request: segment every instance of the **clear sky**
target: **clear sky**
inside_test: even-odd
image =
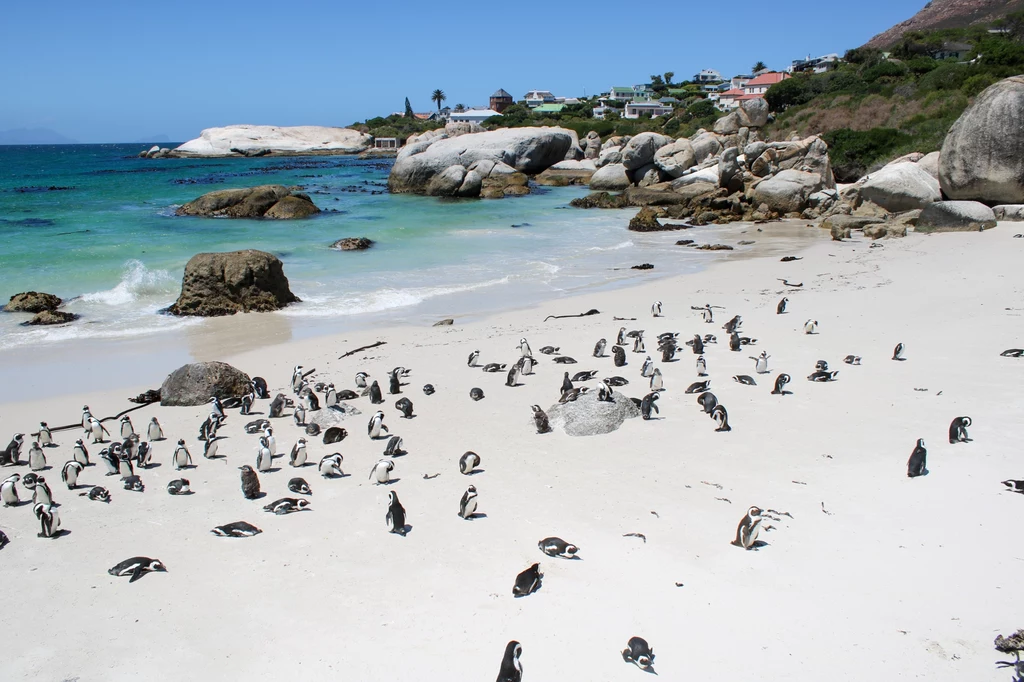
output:
[[[0,129],[48,128],[82,142],[132,141],[159,134],[180,142],[198,135],[202,128],[236,123],[342,125],[400,110],[407,95],[418,112],[431,110],[430,92],[439,87],[449,96],[446,104],[485,105],[491,92],[503,87],[519,99],[530,89],[546,89],[562,96],[594,94],[612,86],[646,82],[650,74],[674,71],[678,81],[704,68],[716,68],[727,76],[747,71],[759,59],[772,68],[785,68],[794,58],[846,51],[920,10],[926,0],[805,0],[641,3],[621,0],[424,2],[215,0],[57,0],[33,2],[10,0],[0,12]]]

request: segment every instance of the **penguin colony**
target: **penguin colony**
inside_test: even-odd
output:
[[[387,413],[375,406],[386,404],[378,381],[362,370],[354,375],[354,390],[342,387],[340,380],[310,384],[308,371],[298,364],[288,382],[291,398],[282,392],[271,396],[266,379],[255,377],[249,394],[227,400],[209,399],[210,414],[198,425],[196,441],[166,433],[155,415],[139,430],[127,414],[116,425],[93,415],[88,406],[83,407],[80,432],[53,433],[44,421],[35,434],[15,433],[0,454],[0,464],[7,470],[0,484],[3,515],[22,514],[16,508],[26,505],[34,516],[38,537],[49,540],[63,536],[61,513],[49,483],[39,472],[58,471],[69,493],[109,505],[116,496],[98,483],[117,480],[126,491],[148,494],[143,480],[158,461],[176,477],[164,486],[168,495],[182,496],[202,495],[181,472],[228,461],[239,464],[216,471],[218,476],[237,471],[242,498],[261,501],[250,510],[251,521],[312,511],[313,486],[302,476],[288,476],[300,469],[320,476],[325,485],[345,485],[344,458],[342,452],[327,452],[348,438],[348,431],[335,426],[324,431],[321,445],[316,438],[297,437],[290,448],[279,448],[272,420],[288,419],[310,436],[320,435],[306,422],[321,410],[338,408],[346,401],[365,398],[375,407],[367,423],[367,439],[385,444],[382,457],[371,466],[368,484],[386,487],[386,499],[381,499],[382,532],[405,537],[416,523],[433,523],[407,511],[398,497],[395,459],[407,454],[401,437],[390,432]],[[696,404],[722,434],[732,430],[727,409],[715,395],[714,362],[724,354],[759,342],[744,333],[742,316],[734,315],[722,327],[729,339],[728,348],[713,334],[694,334],[691,340],[675,331],[648,334],[646,330],[621,328],[596,342],[591,355],[603,368],[562,373],[556,387],[557,367],[578,364],[558,347],[543,346],[535,356],[527,339],[521,338],[511,362],[482,363],[480,349],[469,353],[467,367],[484,373],[505,374],[504,384],[512,389],[527,381],[545,381],[560,404],[575,401],[593,392],[599,401],[633,400],[645,421],[672,418],[661,414],[658,395],[671,389],[696,396]],[[469,450],[452,461],[453,470],[474,480],[451,509],[464,521],[485,519],[486,476],[481,455]],[[751,357],[754,374],[765,375],[771,391],[748,374],[731,377],[743,390],[760,392],[764,401],[792,394],[790,374],[770,370],[767,350]],[[730,544],[747,551],[766,547],[761,534],[775,529],[764,520],[780,521],[781,513],[752,504],[740,520]],[[114,564],[106,573],[133,583],[150,574],[171,571],[162,559],[136,555]],[[526,567],[510,567],[511,597],[523,599],[545,588],[544,567],[539,560]],[[394,404],[394,419],[415,419],[414,401],[403,390],[412,371],[398,366],[386,374],[387,394],[400,397]],[[499,682],[523,680],[524,646],[512,639],[497,664]],[[633,635],[621,652],[623,661],[653,673],[655,651],[644,638]],[[580,560],[580,547],[555,535],[539,540],[537,550],[550,560]],[[229,521],[205,530],[218,538],[252,538],[264,532],[249,520]],[[907,463],[907,477],[916,478],[928,474],[926,440],[919,438]],[[523,406],[535,433],[542,436],[555,431],[542,406]],[[969,444],[970,416],[957,416],[948,425],[949,444]],[[820,359],[806,378],[813,383],[837,382],[839,372]],[[641,398],[629,398],[614,389],[630,385],[628,378],[614,374],[632,365],[636,387],[647,385]],[[695,380],[685,387],[687,372],[677,368],[686,346],[696,355]],[[1024,493],[1024,481],[1010,479],[1002,482],[1009,492]],[[711,304],[696,309],[703,324],[714,322]],[[821,334],[817,320],[809,319],[800,330],[806,335]],[[892,361],[907,361],[903,343],[893,349]],[[652,318],[664,319],[664,306],[660,300],[651,307]],[[648,353],[645,335],[662,359],[660,365]],[[848,365],[861,365],[862,356],[849,355],[842,359]],[[482,389],[474,388],[469,397],[476,402],[486,399]],[[788,298],[777,303],[777,314],[787,313]],[[422,392],[428,397],[440,389],[427,383]],[[567,580],[572,571],[559,570],[558,580]],[[230,430],[231,447],[219,447]],[[580,343],[580,357],[586,357],[587,344]],[[0,549],[11,539],[0,533]],[[250,415],[269,415],[243,424]],[[868,362],[882,362],[885,356],[869,357]],[[615,339],[609,356],[607,338]],[[644,359],[629,362],[630,353]],[[29,541],[22,532],[14,540]],[[483,498],[476,487],[479,476]]]

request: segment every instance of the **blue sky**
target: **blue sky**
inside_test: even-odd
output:
[[[677,80],[709,67],[728,75],[746,71],[758,59],[777,69],[800,57],[845,51],[920,10],[926,0],[862,0],[856,4],[816,0],[641,3],[599,0],[588,2],[491,2],[484,0],[463,3],[267,1],[56,1],[9,2],[0,13],[0,128],[48,128],[82,142],[132,141],[159,133],[178,141],[195,137],[202,128],[235,123],[340,125],[401,109],[407,95],[418,112],[432,109],[431,90],[443,88],[450,104],[481,105],[496,88],[504,88],[520,99],[528,89],[546,89],[563,96],[600,92],[611,86],[645,82],[650,74],[674,70]]]

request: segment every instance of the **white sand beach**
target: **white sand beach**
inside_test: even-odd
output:
[[[156,414],[169,440],[153,444],[157,466],[140,471],[146,492],[127,492],[98,465],[86,468],[79,481],[111,489],[111,503],[91,501],[60,484],[60,471],[81,429],[56,433],[46,472],[67,535],[41,540],[31,504],[0,509],[0,527],[12,540],[0,553],[5,597],[0,624],[8,635],[0,670],[2,680],[128,680],[197,679],[492,680],[508,640],[521,641],[524,680],[638,680],[645,674],[620,656],[630,636],[644,636],[656,653],[654,668],[664,680],[1009,680],[992,639],[1024,626],[1023,553],[1015,523],[1024,509],[1024,496],[1006,492],[1000,481],[1023,478],[1021,394],[1024,359],[999,356],[1004,349],[1024,347],[1024,239],[1012,238],[1019,224],[1004,223],[991,231],[812,244],[786,264],[776,255],[720,263],[700,273],[548,303],[444,327],[405,327],[299,340],[220,358],[286,394],[293,365],[317,368],[313,379],[352,389],[355,372],[366,371],[387,389],[386,372],[399,364],[412,370],[403,394],[414,402],[416,418],[403,420],[385,393],[385,424],[405,441],[389,486],[366,480],[387,441],[370,441],[364,426],[377,407],[359,397],[344,441],[330,446],[310,437],[309,467],[293,470],[286,455],[302,432],[289,417],[273,421],[280,455],[273,471],[259,474],[265,498],[247,501],[240,492],[238,466],[255,463],[256,437],[242,431],[249,419],[232,409],[220,435],[221,460],[204,461],[197,431],[208,409],[149,406],[130,415],[138,431]],[[649,390],[639,371],[646,355],[627,352],[627,367],[590,356],[599,337],[612,341],[620,326],[646,330],[647,349],[666,379],[657,420],[630,419],[610,435],[536,434],[530,406],[556,404],[564,371],[596,370],[630,380],[621,393],[641,399]],[[0,437],[79,421],[83,403],[102,418],[127,409],[126,398],[154,385],[2,405]],[[718,335],[705,351],[712,390],[729,413],[732,432],[720,433],[684,389],[698,378],[690,348],[665,365],[655,347],[660,332]],[[527,338],[540,364],[515,388],[505,387],[505,375],[467,368],[466,356],[478,348],[481,362],[514,363],[520,337]],[[311,511],[277,517],[262,506],[284,496],[291,477],[303,476],[312,486]],[[755,552],[731,545],[738,522],[752,504],[772,511]],[[160,559],[169,569],[132,582],[106,574],[113,565],[137,554]],[[384,525],[389,489],[398,492],[412,530],[403,538]],[[536,561],[545,575],[540,591],[517,600],[511,593],[516,575]],[[579,545],[581,560],[550,558],[536,547],[548,535]],[[756,344],[731,353],[723,324],[737,313]],[[215,538],[211,527],[244,520],[264,530],[252,538]],[[907,478],[907,461],[919,437],[928,445],[928,476]],[[343,454],[345,478],[322,479],[315,464],[331,451]],[[178,473],[169,461],[176,439],[185,437],[197,467]],[[471,483],[479,492],[479,519],[459,518],[459,499]],[[948,444],[950,420],[971,416],[970,443]],[[467,449],[480,453],[481,472],[461,476],[457,460]],[[840,373],[833,383],[806,381],[819,359]],[[183,476],[191,481],[192,496],[168,496],[166,482]],[[579,363],[562,367],[537,350],[554,345]],[[778,372],[791,374],[790,396],[770,394]],[[768,352],[770,374],[756,375],[750,355]],[[690,306],[721,305],[710,325]],[[0,469],[0,477],[27,472],[28,438],[20,466]],[[380,340],[386,345],[339,360],[342,353]],[[593,308],[600,316],[548,320]],[[905,362],[890,359],[898,342],[906,344]],[[756,387],[732,381],[736,374],[756,376]],[[654,300],[664,303],[664,318],[650,317]],[[818,320],[818,334],[802,332],[807,319]],[[781,296],[790,298],[787,314],[775,314]],[[843,364],[848,353],[862,357],[860,366]],[[484,389],[483,401],[469,400],[472,387]]]

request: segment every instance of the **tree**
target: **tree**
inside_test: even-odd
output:
[[[448,99],[443,90],[439,89],[435,89],[430,97],[432,101],[436,102],[438,111],[440,111],[442,102]]]
[[[411,119],[415,118],[413,109],[407,96],[405,99],[405,117]]]
[[[656,87],[664,85],[661,75],[654,74],[650,76],[652,86]]]
[[[453,110],[454,112],[459,113],[465,111],[465,105],[460,103],[456,104]]]
[[[752,73],[755,74],[760,71],[767,70],[767,67],[763,61],[757,61],[752,68]]]
[[[674,77],[675,73],[670,71],[664,73],[664,80],[666,85],[671,86],[673,77]]]

